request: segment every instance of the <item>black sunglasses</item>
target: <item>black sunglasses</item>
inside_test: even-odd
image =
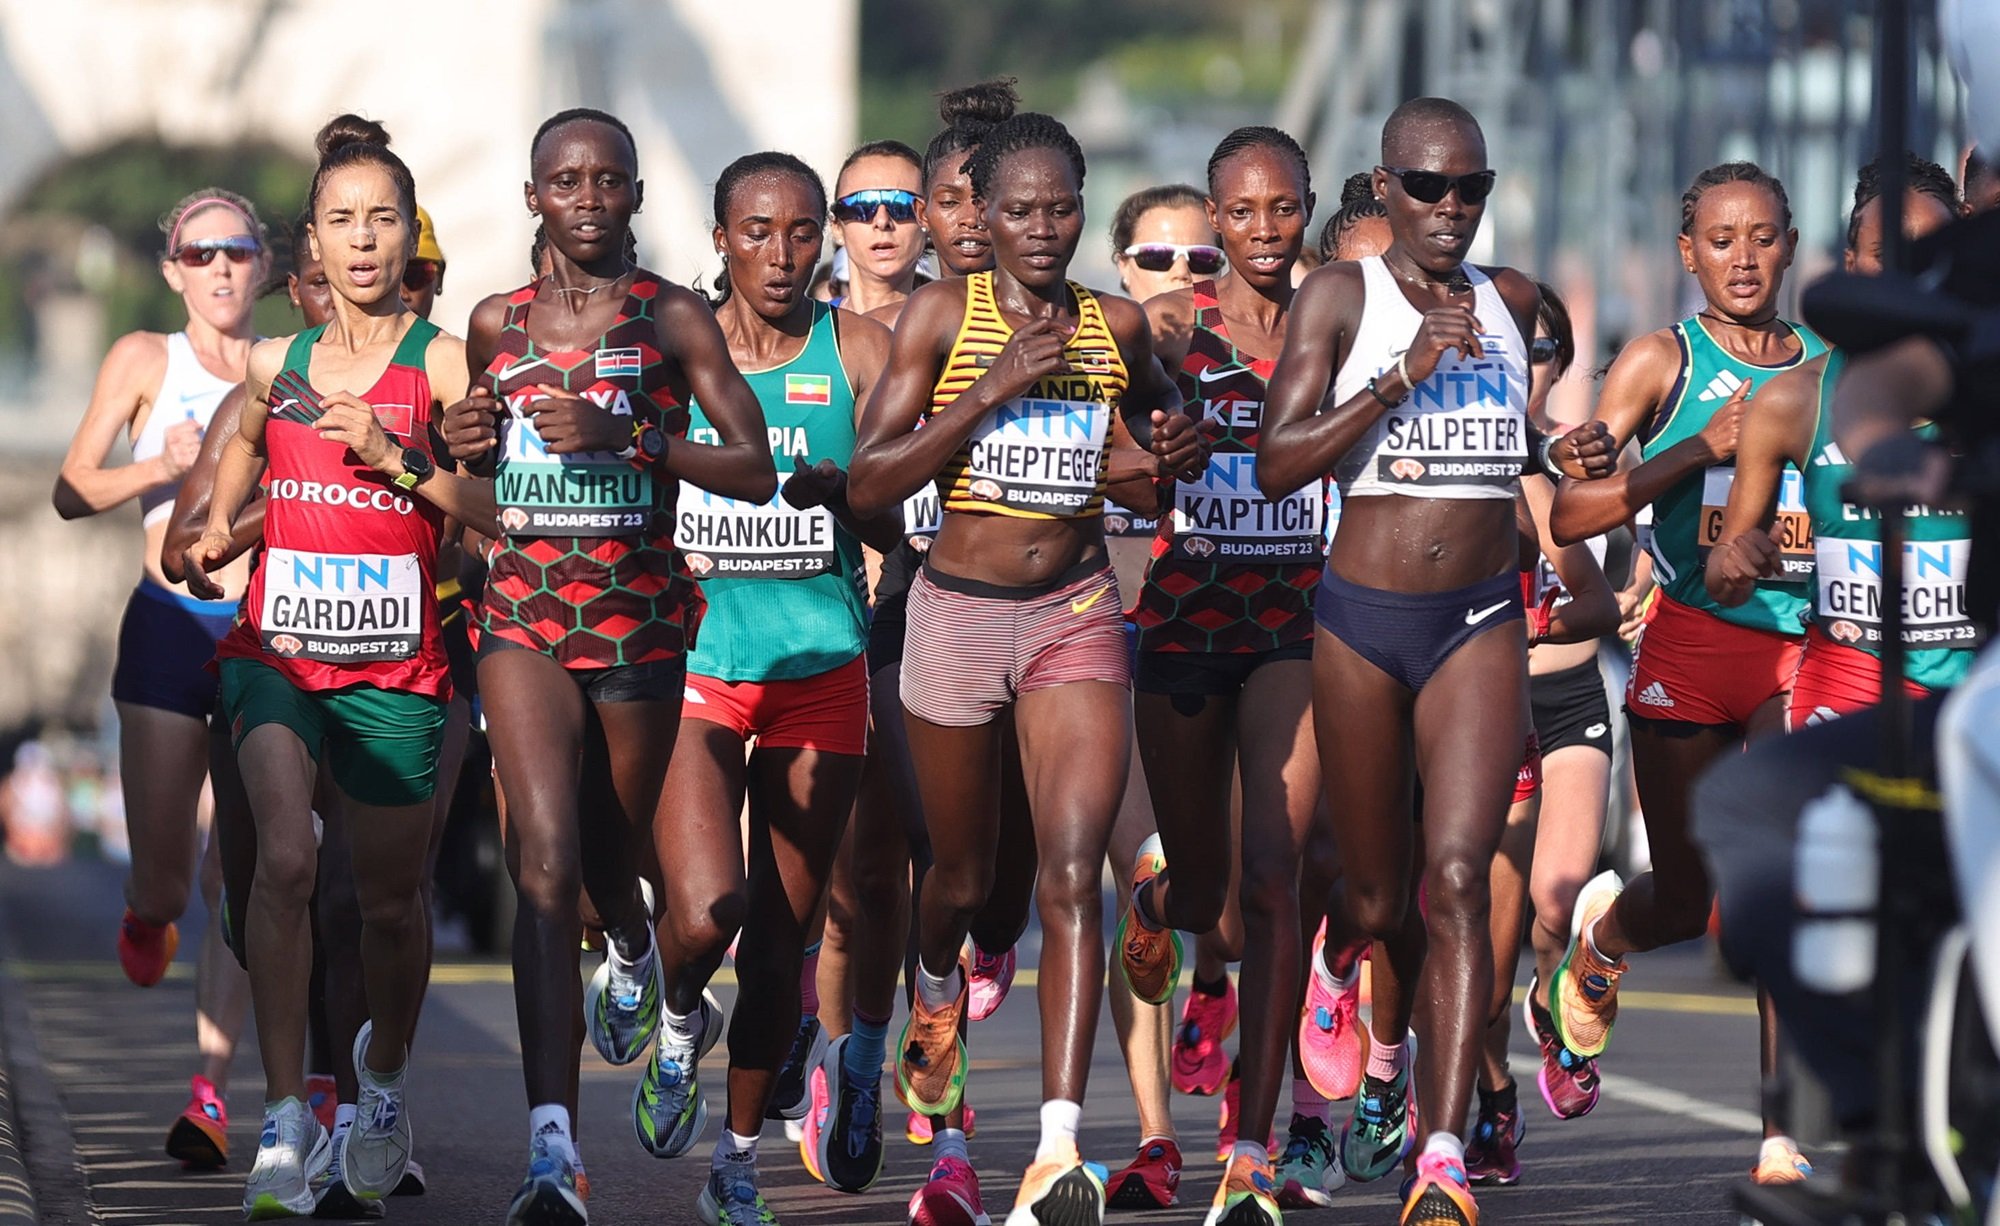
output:
[[[872,221],[878,209],[886,209],[893,223],[907,223],[916,220],[918,196],[914,193],[899,189],[866,189],[851,193],[836,200],[832,209],[832,216],[839,222],[863,222]]]
[[[1538,336],[1530,344],[1530,361],[1534,364],[1544,364],[1554,360],[1558,353],[1558,345],[1554,337]]]
[[[1143,270],[1157,274],[1170,270],[1177,258],[1186,257],[1190,274],[1198,276],[1210,276],[1219,271],[1224,265],[1224,251],[1212,245],[1194,244],[1141,243],[1127,246],[1122,253]]]
[[[1456,189],[1462,203],[1469,206],[1483,203],[1491,193],[1497,173],[1490,169],[1455,177],[1436,172],[1417,169],[1384,166],[1378,168],[1399,180],[1405,192],[1420,203],[1433,204],[1440,203],[1451,190]]]

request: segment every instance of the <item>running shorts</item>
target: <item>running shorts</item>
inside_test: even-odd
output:
[[[1603,679],[1595,658],[1553,673],[1530,676],[1531,718],[1544,755],[1574,746],[1592,747],[1610,757],[1612,750],[1611,717]]]
[[[1264,651],[1223,653],[1166,651],[1139,651],[1137,658],[1134,685],[1139,692],[1176,696],[1233,697],[1239,695],[1252,673],[1265,665],[1290,660],[1311,661],[1312,645],[1308,640]]]
[[[1525,618],[1520,579],[1513,572],[1451,591],[1413,594],[1374,589],[1347,581],[1327,569],[1314,596],[1314,615],[1318,625],[1412,693],[1420,693],[1433,675],[1460,647],[1484,632]]]
[[[1032,588],[1006,588],[948,575],[924,567],[912,581],[900,695],[907,710],[936,725],[963,727],[984,725],[1022,694],[1076,682],[1105,681],[1130,689],[1132,666],[1128,637],[1113,570],[1099,559],[1075,566],[1050,584]]]
[[[638,664],[592,668],[565,668],[568,675],[579,687],[587,700],[594,704],[630,702],[666,702],[682,699],[687,675],[684,655]],[[483,660],[503,651],[537,650],[490,632],[478,635],[478,657]]]
[[[754,738],[761,748],[794,748],[859,756],[865,752],[868,715],[868,677],[866,656],[857,656],[848,663],[812,677],[761,682],[728,682],[691,673],[687,674],[681,720],[702,720],[730,729],[746,742]]]
[[[326,691],[301,691],[276,669],[256,659],[234,658],[221,662],[221,690],[233,744],[239,751],[247,735],[260,725],[277,724],[294,731],[317,763],[323,754],[336,784],[354,801],[372,806],[397,807],[426,802],[433,796],[447,703],[434,697],[389,691],[365,685]]]
[[[205,720],[214,712],[218,694],[218,678],[208,666],[213,661],[217,642],[231,629],[237,609],[235,603],[201,601],[165,588],[148,578],[142,580],[129,599],[121,623],[112,688],[113,698],[119,702],[159,709]]]
[[[907,590],[884,597],[879,596],[873,606],[870,618],[866,651],[868,670],[871,676],[902,662],[907,628],[908,594]]]
[[[1834,641],[1815,625],[1808,628],[1786,715],[1787,731],[1818,725],[1875,705],[1879,702],[1882,671],[1880,657]],[[1913,701],[1930,696],[1930,689],[1904,679],[1905,692]]]
[[[1756,711],[1772,698],[1787,695],[1798,668],[1802,638],[1734,625],[1660,593],[1642,630],[1624,704],[1630,716],[1658,721],[1735,728],[1746,727]]]

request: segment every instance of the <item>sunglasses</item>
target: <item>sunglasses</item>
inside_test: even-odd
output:
[[[216,239],[195,240],[180,246],[169,257],[186,268],[205,267],[211,264],[218,255],[226,255],[232,263],[245,264],[253,260],[262,250],[262,244],[253,236],[239,235]]]
[[[832,209],[832,216],[839,222],[871,222],[879,209],[886,209],[893,223],[911,223],[916,219],[918,197],[914,192],[898,189],[865,189],[851,193],[836,200]]]
[[[407,263],[402,279],[403,287],[412,292],[423,292],[435,285],[441,276],[442,268],[438,262],[424,259],[412,259]]]
[[[1545,364],[1555,360],[1558,352],[1558,345],[1554,337],[1537,336],[1530,345],[1530,361],[1534,364]]]
[[[1434,204],[1441,202],[1449,192],[1456,189],[1461,203],[1471,206],[1483,203],[1491,193],[1497,173],[1490,169],[1455,177],[1432,171],[1384,166],[1379,168],[1399,180],[1406,194],[1421,203]]]
[[[1208,276],[1220,271],[1224,263],[1224,251],[1212,245],[1192,244],[1145,243],[1128,246],[1123,253],[1141,269],[1149,272],[1160,273],[1170,270],[1177,259],[1184,258],[1187,262],[1190,273],[1200,276]]]

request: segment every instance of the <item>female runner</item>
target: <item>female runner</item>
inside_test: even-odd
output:
[[[837,176],[832,211],[847,258],[847,292],[833,304],[865,315],[901,303],[918,284],[918,263],[924,252],[926,231],[918,216],[923,208],[922,157],[901,141],[883,140],[862,145],[849,155]]]
[[[1143,313],[1125,299],[1104,299],[1063,278],[1082,233],[1083,155],[1062,125],[1044,115],[1023,113],[993,128],[966,166],[976,196],[983,200],[997,268],[919,290],[899,321],[889,371],[864,420],[850,494],[857,514],[892,506],[930,480],[943,481],[945,522],[912,587],[902,693],[927,826],[936,858],[922,898],[916,994],[897,1072],[912,1106],[935,1114],[951,1110],[963,1091],[966,1060],[958,1033],[967,987],[956,965],[968,927],[991,891],[999,822],[998,719],[1013,707],[1041,866],[1037,895],[1044,931],[1042,1136],[1010,1221],[1045,1225],[1101,1221],[1103,1185],[1077,1154],[1076,1137],[1103,966],[1097,884],[1127,767],[1129,658],[1099,522],[1113,405],[1154,454],[1140,459],[1157,473],[1180,473],[1197,460],[1190,421],[1175,413],[1172,386],[1154,359]]]

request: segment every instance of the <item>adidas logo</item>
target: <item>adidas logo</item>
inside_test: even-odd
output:
[[[1699,401],[1706,402],[1718,400],[1725,400],[1732,396],[1743,382],[1730,371],[1724,370],[1717,373],[1699,395]]]
[[[1642,704],[1672,709],[1676,704],[1667,693],[1662,683],[1655,681],[1644,688],[1637,696],[1636,701]]]
[[[1836,442],[1830,442],[1812,459],[1812,465],[1816,467],[1829,466],[1846,466],[1849,462]]]

